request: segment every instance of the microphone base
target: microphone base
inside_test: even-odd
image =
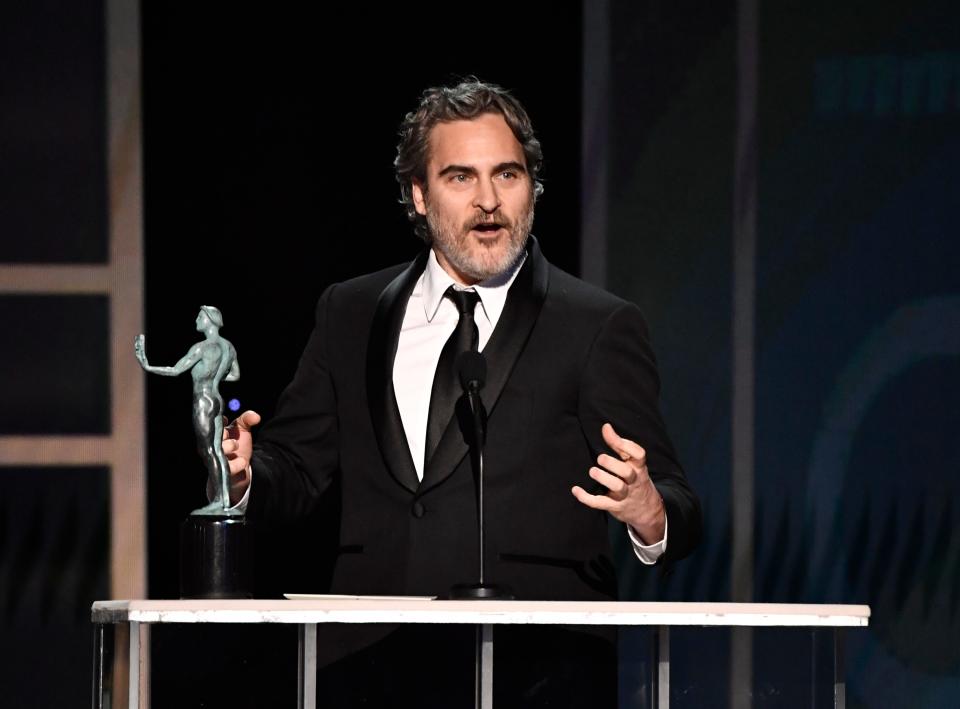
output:
[[[450,600],[514,600],[515,598],[511,589],[507,586],[488,584],[472,583],[474,584],[456,584],[450,590],[446,598]]]

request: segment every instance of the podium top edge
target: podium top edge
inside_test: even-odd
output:
[[[424,600],[420,598],[317,598],[307,600],[256,599],[216,600],[111,600],[94,602],[90,611],[93,623],[141,622],[146,623],[445,623],[490,624],[655,625],[770,626],[826,627],[867,626],[871,611],[868,605],[680,602],[510,601],[482,600]]]

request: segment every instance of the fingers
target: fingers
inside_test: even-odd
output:
[[[586,506],[598,510],[609,511],[613,509],[616,504],[612,499],[604,495],[592,495],[588,493],[580,486],[575,486],[570,490],[577,500]]]
[[[249,464],[249,456],[251,452],[250,445],[246,446],[246,450],[243,450],[243,445],[239,440],[230,438],[222,442],[222,449],[224,454],[231,466],[231,470],[235,469],[232,463],[236,460],[242,460],[245,468]]]
[[[249,466],[249,462],[244,456],[235,456],[228,461],[231,477],[241,476],[241,480],[245,476]]]
[[[231,478],[235,478],[239,474],[249,469],[251,450],[249,444],[245,451],[241,452],[241,442],[235,439],[227,439],[222,444],[222,448],[229,467]]]
[[[574,486],[571,491],[575,498],[582,504],[593,509],[605,511],[638,531],[642,539],[662,539],[665,529],[666,519],[663,501],[652,482],[646,464],[646,451],[632,440],[621,438],[610,424],[606,422],[601,429],[603,440],[613,450],[615,455],[600,454],[597,458],[597,465],[590,468],[589,476],[607,489],[605,494],[591,495],[579,486]]]
[[[601,454],[597,459],[597,465],[621,479],[628,484],[632,484],[639,478],[646,461],[636,461],[632,459],[627,461],[623,461],[606,454]]]
[[[645,464],[645,450],[639,445],[631,440],[620,437],[616,432],[611,424],[605,423],[601,430],[603,438],[607,445],[624,460],[632,459],[637,460],[642,460]]]
[[[222,442],[222,449],[229,465],[230,475],[232,479],[236,479],[238,475],[248,470],[249,466],[249,449],[243,454],[239,453],[241,446],[240,442],[235,439],[228,439]]]
[[[646,475],[646,453],[644,449],[633,441],[620,437],[610,423],[605,423],[602,427],[602,435],[606,443],[620,456],[620,460],[606,454],[601,454],[597,459],[597,464],[620,478],[628,484],[632,484],[639,480]]]
[[[591,467],[589,471],[590,477],[598,482],[609,490],[610,496],[616,499],[622,499],[628,492],[628,485],[622,478],[612,474],[600,468],[595,467]]]
[[[634,442],[619,436],[611,424],[605,423],[602,427],[602,437],[619,458],[605,453],[597,457],[596,465],[591,467],[588,472],[589,476],[607,489],[605,494],[591,495],[577,485],[572,490],[574,496],[582,503],[592,508],[615,512],[628,498],[638,496],[650,482],[646,467],[646,459],[645,450]]]
[[[236,456],[230,461],[229,490],[230,503],[233,506],[237,505],[243,498],[249,487],[252,475],[247,459],[241,456]]]

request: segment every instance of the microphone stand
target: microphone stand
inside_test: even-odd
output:
[[[476,489],[478,524],[479,562],[479,575],[477,583],[457,584],[451,587],[448,598],[460,600],[505,600],[514,598],[508,587],[486,584],[485,568],[484,486],[483,481],[484,457],[483,453],[486,430],[486,411],[479,393],[485,383],[486,371],[486,360],[479,352],[468,351],[460,354],[456,362],[456,367],[470,410],[470,427],[464,425],[461,418],[461,427],[468,441]],[[486,700],[492,702],[493,672],[493,627],[489,623],[476,627],[475,700],[475,709],[482,709]]]
[[[449,594],[450,599],[473,600],[492,599],[507,600],[515,598],[508,587],[486,583],[485,566],[484,466],[484,450],[486,427],[486,411],[479,393],[485,383],[486,365],[483,355],[478,352],[465,352],[458,356],[457,367],[471,413],[472,435],[468,436],[472,469],[474,474],[477,501],[479,557],[478,582],[457,584],[452,587]]]

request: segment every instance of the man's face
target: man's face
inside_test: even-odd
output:
[[[209,318],[203,310],[201,310],[198,315],[196,321],[196,327],[197,331],[204,331],[210,324]]]
[[[439,264],[461,284],[470,285],[502,273],[512,265],[523,250],[533,222],[533,184],[527,169],[522,147],[500,113],[487,113],[474,119],[440,123],[431,130],[426,184],[414,180],[412,192],[416,211],[426,217]]]

